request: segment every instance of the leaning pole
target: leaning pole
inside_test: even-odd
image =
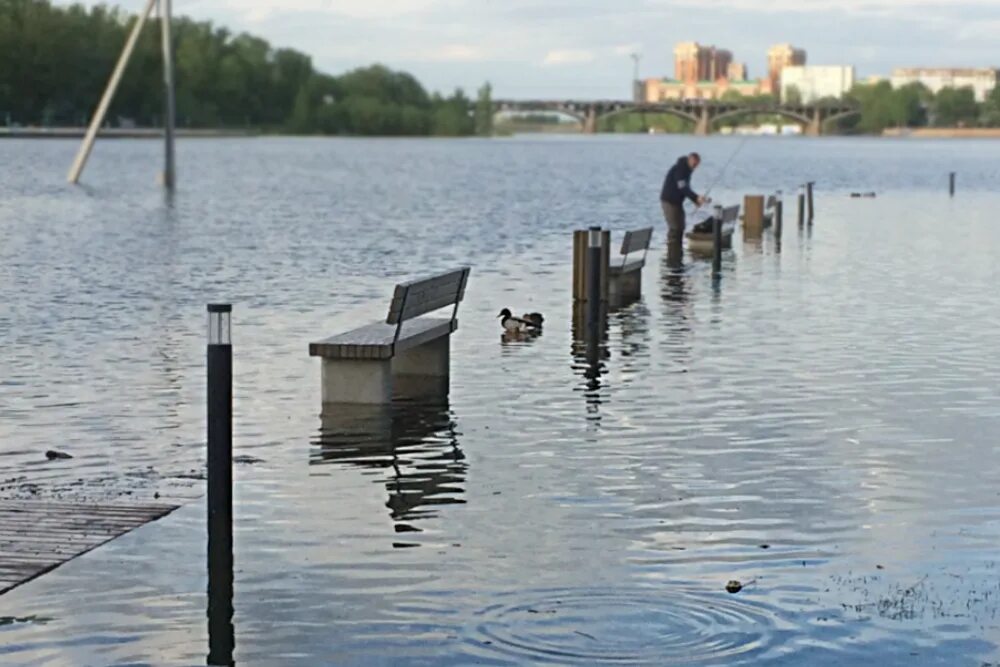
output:
[[[175,182],[175,162],[174,145],[175,111],[174,56],[173,47],[171,5],[173,0],[160,0],[164,82],[165,87],[164,132],[165,141],[164,168],[161,178],[163,186],[169,189],[173,189]]]
[[[144,26],[154,7],[159,1],[161,9],[161,34],[164,65],[165,104],[164,109],[165,161],[161,178],[163,185],[168,188],[173,188],[175,181],[174,133],[175,123],[175,105],[174,60],[171,18],[171,0],[147,0],[145,7],[138,17],[126,42],[86,132],[82,143],[68,174],[68,183],[77,184],[89,158],[95,141]]]

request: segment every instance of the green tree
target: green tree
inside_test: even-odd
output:
[[[971,86],[961,88],[944,88],[936,94],[933,105],[934,125],[941,127],[953,127],[974,124],[979,116],[979,106],[975,99],[975,95]]]
[[[1000,86],[995,86],[982,105],[982,112],[980,122],[984,127],[1000,127]]]
[[[482,136],[489,136],[493,134],[493,124],[494,112],[491,95],[492,91],[490,84],[487,82],[478,90],[477,101],[475,111],[475,130],[477,135]]]
[[[291,49],[275,49],[266,41],[249,34],[234,35],[209,23],[178,16],[174,25],[178,124],[193,127],[254,127],[307,133],[350,134],[472,134],[476,128],[469,116],[469,101],[464,96],[432,97],[412,75],[378,65],[357,69],[337,77],[315,71],[309,56]],[[54,6],[49,0],[0,0],[0,122],[85,125],[92,113],[136,18],[116,7]],[[160,26],[155,18],[144,27],[107,118],[111,125],[127,119],[144,126],[161,123],[163,92]]]
[[[785,88],[783,94],[783,103],[794,105],[802,104],[803,98],[801,91],[796,85],[790,85]]]

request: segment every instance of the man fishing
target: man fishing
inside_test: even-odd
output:
[[[660,197],[662,209],[668,226],[668,244],[678,244],[682,242],[686,224],[686,215],[683,207],[685,199],[689,199],[699,207],[710,201],[707,197],[698,195],[692,190],[690,182],[693,172],[699,165],[701,160],[698,153],[693,152],[688,155],[680,157],[667,173],[665,178]]]

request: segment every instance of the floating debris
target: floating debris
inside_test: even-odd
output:
[[[56,450],[47,450],[45,455],[48,460],[53,460],[72,459],[73,456],[65,452],[60,451]]]
[[[730,580],[726,585],[726,591],[731,594],[739,593],[743,588],[743,584],[737,580]]]

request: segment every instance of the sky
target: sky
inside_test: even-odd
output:
[[[262,36],[276,46],[291,47],[311,55],[316,68],[333,74],[375,62],[414,73],[428,89],[449,92],[459,86],[471,93],[485,81],[492,83],[495,98],[576,99],[628,99],[633,69],[632,53],[640,54],[640,78],[673,75],[672,48],[679,41],[694,41],[729,49],[737,62],[745,62],[753,79],[764,74],[767,47],[787,41],[807,51],[809,65],[855,65],[858,76],[887,75],[894,66],[1000,66],[1000,0],[368,0],[174,0],[174,13]],[[143,0],[118,0],[117,5],[138,12]]]

